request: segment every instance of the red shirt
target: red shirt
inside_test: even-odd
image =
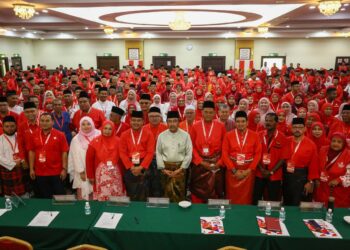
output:
[[[39,128],[31,139],[29,143],[29,150],[35,152],[35,160],[34,164],[35,174],[39,176],[48,176],[59,175],[62,170],[62,153],[68,152],[68,144],[64,134],[56,129],[52,129],[50,133],[47,135],[44,134]],[[39,162],[39,155],[44,155],[46,160],[45,162]]]
[[[93,121],[96,129],[99,129],[102,125],[102,124],[105,120],[106,119],[104,113],[100,110],[91,107],[89,111],[86,113],[80,110],[76,111],[73,117],[72,122],[74,129],[75,129],[79,130],[80,124],[80,120],[82,117],[89,116]]]
[[[309,180],[318,179],[319,177],[319,165],[317,149],[315,144],[312,140],[305,136],[303,138],[299,145],[294,141],[294,137],[293,136],[289,137],[288,136],[290,150],[290,154],[288,158],[288,160],[294,163],[296,169],[299,168],[308,168],[308,178]]]
[[[155,143],[154,138],[152,133],[146,129],[142,129],[139,131],[133,131],[131,128],[122,133],[120,140],[120,157],[126,169],[129,169],[135,165],[131,161],[133,153],[138,152],[140,155],[140,165],[147,170],[153,158],[155,150]],[[134,135],[135,143],[134,142],[131,133]],[[139,139],[140,135],[142,137]],[[141,134],[142,131],[142,136]]]
[[[159,134],[166,130],[168,128],[166,123],[161,123],[157,126],[155,127],[150,124],[150,123],[146,125],[144,125],[144,129],[150,131],[153,135],[155,141],[156,143],[159,135]]]
[[[118,123],[120,124],[114,124],[115,126],[115,135],[118,137],[120,137],[122,133],[130,128],[130,127],[127,123],[123,122]]]
[[[288,142],[286,136],[282,133],[276,130],[269,141],[268,135],[266,130],[260,132],[259,135],[260,141],[262,145],[262,153],[260,162],[262,166],[266,169],[271,171],[276,165],[280,160],[284,160],[288,158],[289,154],[290,147],[288,147]],[[271,181],[282,180],[282,167],[280,167],[270,178]],[[264,154],[270,154],[270,164],[266,165],[263,162],[263,158]],[[258,167],[255,175],[262,178],[261,170]]]
[[[209,151],[208,150],[207,156],[212,156],[216,154],[221,154],[222,144],[226,131],[224,124],[218,121],[214,120],[211,123],[202,122],[202,121],[195,122],[192,128],[191,138],[193,143],[193,156],[192,161],[195,165],[199,165],[203,161],[202,156],[203,158],[203,147],[205,144]],[[203,128],[203,123],[204,123],[204,128],[206,135],[205,137],[204,133]],[[210,130],[212,130],[211,132],[210,134]]]

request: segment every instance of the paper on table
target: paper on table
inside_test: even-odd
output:
[[[342,237],[332,224],[325,221],[326,220],[320,219],[304,219],[304,222],[306,225],[314,235],[318,238],[336,238],[341,239]]]
[[[49,225],[55,218],[59,213],[59,211],[40,211],[32,220],[28,225],[29,226],[49,226]]]
[[[5,209],[0,209],[0,216],[1,216],[6,212],[9,210]]]
[[[281,220],[280,222],[281,230],[283,231],[279,232],[276,232],[270,231],[266,229],[265,218],[266,217],[257,216],[256,215],[258,224],[260,231],[260,233],[273,236],[290,236],[288,231],[285,225]]]
[[[100,228],[111,229],[115,229],[121,218],[123,214],[117,213],[112,213],[104,212],[101,216],[97,222],[94,227]]]
[[[224,228],[222,219],[220,217],[216,216],[217,217],[200,217],[201,226],[201,230],[202,234],[224,234]]]

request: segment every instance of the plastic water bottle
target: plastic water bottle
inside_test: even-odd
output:
[[[271,211],[272,207],[271,209],[271,204],[272,203],[268,202],[266,204],[265,210],[265,214],[269,216],[271,215]]]
[[[6,198],[5,203],[5,209],[7,209],[9,211],[13,210],[12,209],[12,204],[10,198]]]
[[[219,215],[221,219],[224,219],[225,217],[225,207],[223,206],[221,206],[219,211]]]
[[[326,214],[326,221],[330,223],[332,223],[333,213],[332,214],[332,209],[328,209],[327,213]]]
[[[280,221],[284,222],[286,218],[286,213],[284,207],[281,207],[279,214],[279,217]]]
[[[91,213],[91,208],[89,202],[85,202],[85,215],[90,215]]]

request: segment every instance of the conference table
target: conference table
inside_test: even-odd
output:
[[[210,209],[204,204],[194,204],[188,208],[182,208],[173,202],[168,208],[148,208],[144,202],[132,202],[128,207],[116,206],[111,206],[106,202],[90,201],[92,213],[88,215],[84,214],[84,201],[78,201],[73,204],[54,205],[52,200],[38,199],[25,199],[26,205],[18,207],[0,216],[0,236],[7,235],[26,240],[32,244],[35,249],[65,249],[80,244],[86,243],[98,245],[110,249],[116,249],[137,250],[141,249],[164,250],[179,249],[187,250],[204,249],[213,250],[225,246],[232,245],[249,249],[318,249],[350,249],[350,225],[343,220],[344,215],[350,215],[350,209],[334,209],[333,224],[341,235],[343,239],[317,239],[305,225],[302,219],[324,219],[325,212],[301,212],[298,207],[285,207],[287,216],[285,223],[291,237],[277,236],[269,236],[261,234],[258,227],[256,215],[265,216],[256,206],[246,206],[232,205],[231,209],[227,209],[224,221],[225,234],[207,235],[201,234],[200,217],[205,216],[218,216],[218,209]],[[123,213],[122,217],[115,229],[103,229],[94,227],[103,212]],[[28,225],[39,211],[56,211],[60,212],[48,227],[29,227]],[[278,212],[273,212],[271,216],[278,216]],[[0,205],[4,203],[4,199],[0,198]],[[0,208],[4,208],[3,204]]]

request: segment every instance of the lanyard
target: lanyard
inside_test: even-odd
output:
[[[45,141],[44,145],[43,143],[42,136],[42,131],[40,131],[40,138],[41,144],[44,148],[45,147],[49,140],[51,135],[51,131]]]
[[[263,138],[264,140],[264,143],[267,147],[268,153],[270,150],[270,148],[273,142],[277,137],[278,135],[278,130],[276,130],[276,133],[274,137],[270,142],[268,146],[267,144],[265,135]]]
[[[62,118],[61,123],[61,125],[58,120],[60,118],[56,117],[56,115],[57,114],[53,113],[53,117],[54,117],[56,123],[61,130],[63,128],[64,120],[63,113],[61,117]]]
[[[300,145],[304,139],[304,137],[296,146],[294,149],[293,153],[291,158],[293,158],[296,153],[298,150],[300,146]]]
[[[211,136],[213,128],[214,122],[212,122],[211,127],[209,131],[209,134],[207,138],[207,136],[205,127],[204,122],[202,119],[202,127],[204,136],[206,143],[207,143]]]
[[[115,133],[117,135],[120,130],[122,126],[122,122],[120,122],[120,124],[118,128]]]
[[[237,130],[236,128],[235,133],[237,142],[241,150],[241,152],[242,152],[245,145],[246,139],[247,139],[248,131],[248,129],[246,132],[242,143],[241,145]]]
[[[7,141],[10,145],[13,153],[15,153],[17,146],[17,137],[15,134],[15,145],[13,145],[9,138],[4,134],[4,136]]]
[[[137,148],[140,142],[142,136],[143,130],[143,128],[142,128],[139,136],[137,142],[137,144],[135,143],[135,139],[134,134],[132,128],[130,131],[133,143],[133,145]]]
[[[340,152],[330,163],[325,166],[325,168],[326,170],[330,168],[336,161],[338,159],[342,152]]]

